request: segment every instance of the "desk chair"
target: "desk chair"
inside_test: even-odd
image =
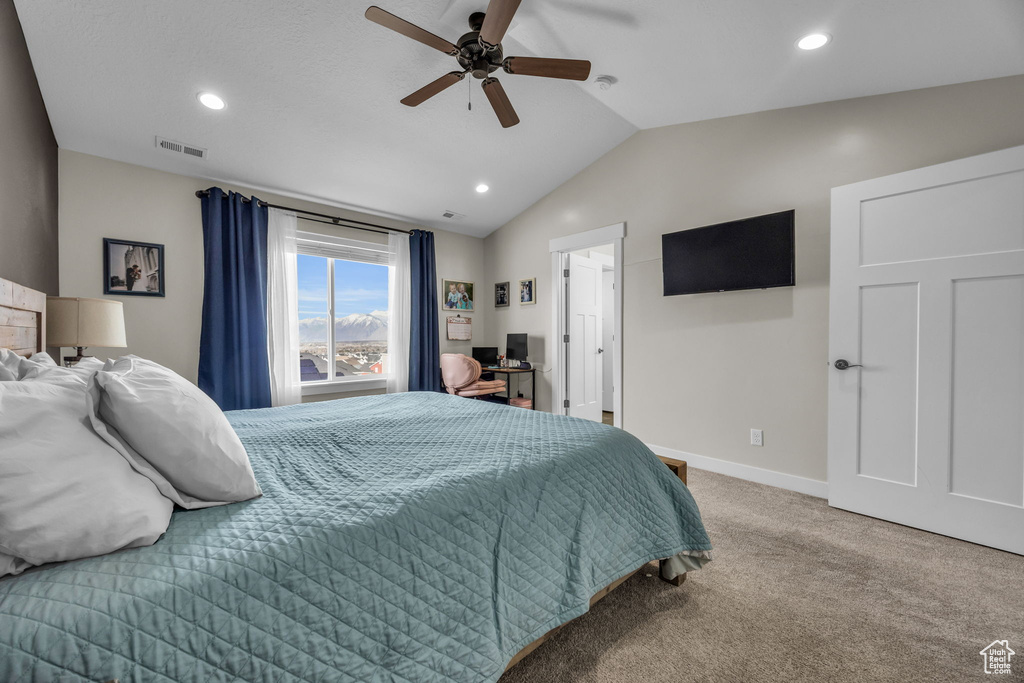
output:
[[[447,353],[441,355],[441,368],[443,382],[448,393],[459,396],[468,397],[478,397],[498,393],[505,390],[506,384],[505,380],[481,381],[482,366],[479,362],[463,354],[453,354]]]

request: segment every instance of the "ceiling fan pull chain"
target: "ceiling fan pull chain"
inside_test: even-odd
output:
[[[467,79],[468,89],[468,110],[471,111],[472,109],[471,99],[472,87],[472,82]]]

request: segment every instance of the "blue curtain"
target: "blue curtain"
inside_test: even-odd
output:
[[[205,260],[205,279],[198,384],[223,410],[269,407],[271,403],[267,321],[267,207],[260,207],[256,197],[245,200],[241,195],[214,187],[202,201]]]
[[[434,236],[431,231],[413,230],[410,237],[410,271],[411,307],[409,385],[409,391],[442,391],[438,326],[438,301],[435,259]]]

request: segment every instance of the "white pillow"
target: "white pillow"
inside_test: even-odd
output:
[[[46,353],[37,353],[30,358],[22,359],[19,380],[24,381],[42,381],[72,387],[76,387],[84,391],[88,385],[93,375],[104,367],[104,362],[92,357],[85,357],[75,365],[70,367],[58,366]]]
[[[18,380],[20,375],[20,369],[22,358],[9,349],[5,348],[0,348],[0,381],[11,381]]]
[[[19,558],[0,553],[0,577],[10,574],[14,575],[22,572],[32,566],[32,565]]]
[[[22,357],[20,366],[21,370],[19,378],[24,378],[25,374],[31,369],[36,368],[47,368],[60,367],[47,352],[38,352],[29,357]]]
[[[85,357],[77,364],[69,368],[57,364],[49,354],[44,352],[35,353],[30,357],[23,357],[6,348],[0,348],[0,381],[35,379],[40,377],[53,375],[76,376],[82,377],[87,382],[91,374],[103,367],[104,363],[94,357]]]
[[[105,435],[102,429],[96,430],[123,454],[137,470],[151,479],[165,495],[186,508],[204,507],[242,501],[263,495],[256,481],[245,449],[219,407],[197,387],[172,371],[157,364],[134,356],[126,356],[108,364],[95,375],[90,395],[97,408],[96,414],[109,428]]]
[[[14,557],[33,565],[104,554],[122,548],[152,545],[166,529],[174,505],[146,478],[133,471],[123,458],[92,430],[84,389],[39,381],[0,383],[0,509],[0,573],[15,573],[26,567],[9,559]]]

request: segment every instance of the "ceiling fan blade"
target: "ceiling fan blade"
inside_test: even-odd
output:
[[[415,107],[453,85],[463,80],[466,73],[455,71],[444,75],[401,100],[402,104],[412,107]]]
[[[455,45],[423,29],[376,6],[370,6],[365,13],[365,17],[372,21],[447,54],[456,55],[460,52]]]
[[[512,127],[520,122],[518,117],[500,82],[494,78],[488,78],[483,80],[482,85],[483,89],[503,128]]]
[[[522,0],[490,0],[486,12],[485,18],[479,34],[479,40],[488,46],[494,47],[500,44]]]
[[[584,81],[589,78],[591,63],[585,60],[556,59],[525,57],[510,57],[505,59],[502,66],[507,73],[518,75],[524,75]]]

